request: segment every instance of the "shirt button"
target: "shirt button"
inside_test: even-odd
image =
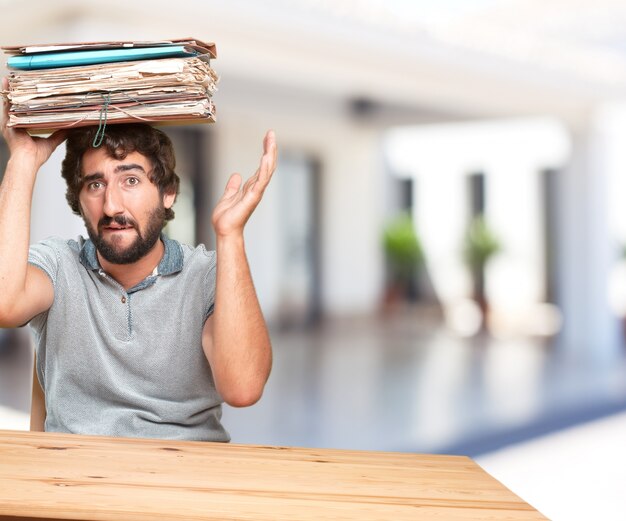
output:
[[[121,301],[124,305],[125,304],[127,299],[126,298],[125,296],[122,296]]]

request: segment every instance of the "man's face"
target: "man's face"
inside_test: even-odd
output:
[[[90,238],[103,258],[109,262],[116,264],[129,264],[137,261],[147,254],[154,246],[159,238],[164,222],[164,209],[172,207],[175,195],[160,195],[157,186],[150,181],[149,176],[152,167],[149,160],[138,152],[129,153],[124,159],[118,160],[109,156],[104,148],[91,148],[83,155],[83,185],[79,195],[80,208]]]

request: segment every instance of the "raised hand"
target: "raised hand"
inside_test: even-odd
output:
[[[263,153],[258,170],[242,185],[242,176],[236,173],[231,176],[226,186],[224,193],[215,208],[212,215],[212,223],[217,237],[225,237],[230,235],[242,233],[247,221],[260,201],[276,167],[277,157],[277,146],[274,132],[270,129],[265,136],[263,144]]]
[[[34,161],[35,167],[38,168],[48,159],[53,152],[66,138],[67,131],[62,130],[56,131],[47,138],[37,137],[31,137],[25,130],[8,127],[9,113],[9,104],[8,99],[3,97],[2,110],[2,114],[0,118],[0,129],[9,149],[11,156],[21,156],[26,159]],[[7,78],[2,78],[2,91],[8,91],[8,82]]]

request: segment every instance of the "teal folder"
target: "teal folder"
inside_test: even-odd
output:
[[[24,70],[54,68],[88,65],[125,61],[177,57],[188,57],[197,56],[198,52],[188,47],[176,45],[167,46],[132,48],[123,48],[77,51],[42,53],[24,55],[10,56],[7,61],[7,67]]]

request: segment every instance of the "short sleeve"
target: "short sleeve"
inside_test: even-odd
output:
[[[58,242],[64,242],[60,239],[50,238],[33,245],[29,248],[28,263],[40,269],[46,273],[56,287],[57,276],[59,265],[59,249]]]

